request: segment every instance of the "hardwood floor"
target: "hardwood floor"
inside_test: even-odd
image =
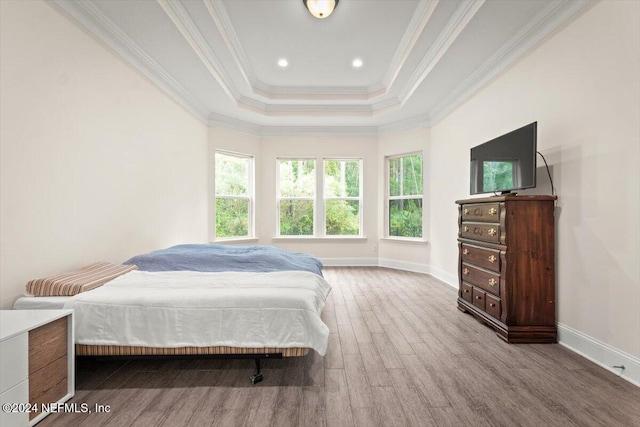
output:
[[[425,275],[380,268],[325,268],[325,277],[333,287],[322,316],[331,331],[327,356],[323,358],[312,352],[307,357],[263,362],[264,382],[252,386],[248,379],[255,367],[252,360],[184,360],[78,361],[76,396],[69,402],[87,403],[92,411],[95,404],[110,405],[110,411],[102,413],[61,413],[49,415],[39,426],[207,426],[463,426],[640,426],[640,389],[557,344],[509,345],[500,340],[492,330],[455,308],[456,290]]]

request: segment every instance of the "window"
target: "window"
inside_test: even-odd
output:
[[[278,234],[284,236],[294,235],[307,236],[313,236],[315,224],[316,166],[315,159],[278,159]]]
[[[278,202],[278,236],[289,236],[330,237],[360,236],[362,228],[362,159],[326,159],[321,163],[322,167],[316,167],[317,159],[293,159],[279,158],[278,163]]]
[[[216,239],[247,237],[251,237],[253,233],[253,157],[239,154],[215,152],[215,203]]]
[[[361,195],[361,159],[346,159],[344,160],[324,160],[324,203],[325,235],[330,236],[360,236],[361,224],[362,200]]]
[[[422,238],[423,186],[423,158],[421,154],[411,154],[402,156],[387,158],[388,179],[387,184],[387,210],[388,236],[395,237]]]

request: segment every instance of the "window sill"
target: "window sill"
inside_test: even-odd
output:
[[[244,237],[240,238],[235,238],[221,239],[215,240],[209,243],[216,244],[237,243],[258,243],[259,239],[258,238],[250,237]]]
[[[424,245],[428,244],[428,240],[421,238],[413,238],[393,237],[382,237],[379,241],[397,243],[402,243],[420,245]]]
[[[363,242],[367,241],[367,237],[361,236],[338,236],[326,237],[304,236],[277,236],[272,238],[272,241],[276,242],[342,242]]]

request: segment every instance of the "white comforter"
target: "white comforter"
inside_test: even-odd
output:
[[[214,273],[183,271],[155,272],[132,271],[96,289],[76,295],[64,307],[74,309],[76,343],[92,345],[115,345],[161,347],[207,346],[262,347],[301,347],[314,348],[321,356],[326,353],[329,331],[319,316],[331,288],[323,278],[313,273],[294,271],[263,273],[230,272]]]

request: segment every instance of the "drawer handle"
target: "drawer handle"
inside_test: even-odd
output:
[[[490,255],[488,258],[488,260],[490,263],[494,263],[497,259],[497,257],[493,255]]]
[[[467,268],[464,268],[462,271],[463,275],[468,275],[469,271]]]
[[[493,278],[491,278],[488,282],[491,287],[492,285],[492,287],[496,285],[497,284],[497,280]]]
[[[480,296],[476,296],[477,301],[478,300],[481,300],[483,298]]]
[[[464,289],[464,293],[469,293],[469,290],[468,289]]]
[[[465,255],[469,254],[469,250],[466,248],[464,248],[462,252],[464,256]]]
[[[469,213],[469,209],[465,208],[463,212],[463,215],[468,215]]]
[[[468,232],[469,231],[469,227],[468,226],[464,226],[463,229],[464,232]]]
[[[490,214],[488,215],[493,215],[497,214],[497,209],[495,208],[490,208],[488,212]]]
[[[493,303],[489,303],[490,308],[491,307],[495,307],[495,304]]]
[[[488,230],[488,234],[491,236],[495,236],[497,233],[496,229],[491,228],[491,229]]]

